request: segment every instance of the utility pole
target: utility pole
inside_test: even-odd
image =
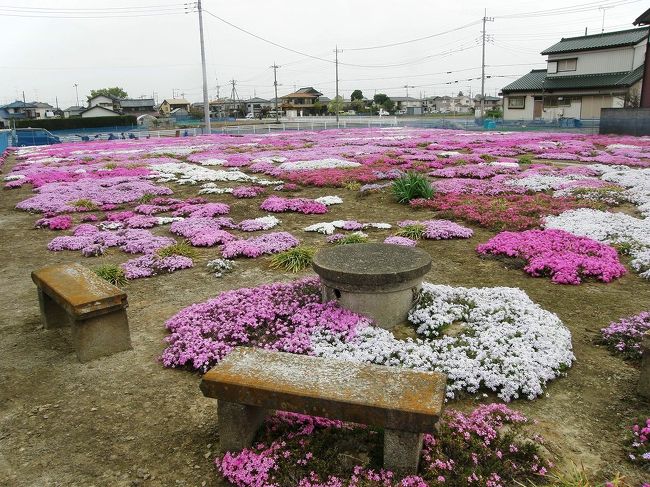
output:
[[[75,87],[76,95],[77,107],[81,106],[79,105],[78,88],[78,84],[76,83],[75,82],[73,86]]]
[[[405,85],[403,86],[406,90],[406,96],[408,99],[409,95],[408,89],[410,88],[414,88],[416,86],[410,85]]]
[[[231,92],[231,101],[233,104],[233,108],[235,112],[235,118],[237,118],[238,106],[237,107],[238,103],[234,100],[238,100],[238,95],[235,87],[236,83],[236,80],[232,79],[229,83],[230,83],[232,87]]]
[[[279,123],[278,101],[278,94],[277,89],[278,85],[277,78],[277,69],[281,66],[278,66],[275,61],[274,63],[271,67],[274,71],[274,81],[275,101],[274,99],[275,105],[275,115],[276,123]]]
[[[208,90],[206,64],[204,41],[204,37],[202,13],[202,5],[201,0],[197,0],[197,5],[199,24],[202,69],[203,85],[203,94],[204,116],[205,126],[207,134],[211,134],[210,110],[209,103]]]
[[[335,62],[336,84],[336,91],[335,102],[334,106],[336,111],[336,120],[338,126],[339,120],[339,105],[338,107],[339,99],[339,84],[338,61],[338,53],[343,51],[338,51],[338,47],[336,44],[335,49]]]
[[[490,22],[494,21],[494,17],[487,17],[485,9],[483,18],[482,43],[482,60],[481,83],[481,93],[480,114],[481,120],[484,116],[485,104],[484,97],[485,99],[485,59],[486,37],[486,22],[490,21]]]
[[[606,10],[612,7],[599,7],[599,10],[602,10],[602,18],[601,33],[604,33],[605,17]]]

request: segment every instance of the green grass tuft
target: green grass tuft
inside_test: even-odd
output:
[[[368,236],[363,234],[359,232],[355,232],[347,235],[340,239],[333,242],[338,245],[354,244],[359,243],[366,243],[368,240]]]
[[[79,208],[83,208],[90,211],[94,211],[98,209],[98,206],[92,201],[88,199],[80,199],[69,203],[73,206]]]
[[[139,203],[144,204],[149,203],[152,199],[156,198],[157,195],[150,193],[146,193],[140,197],[138,201]]]
[[[271,268],[285,270],[291,272],[296,273],[310,266],[313,260],[316,249],[308,246],[299,246],[277,254],[272,257],[270,263]]]
[[[420,224],[413,224],[402,227],[399,231],[397,231],[395,235],[397,236],[409,238],[413,240],[417,240],[423,238],[426,229],[424,225]]]
[[[414,199],[420,198],[429,199],[433,197],[434,191],[429,181],[426,176],[414,172],[410,172],[393,181],[392,188],[392,192],[398,203],[407,203]]]
[[[195,258],[197,256],[197,252],[195,248],[190,245],[187,241],[182,241],[165,247],[161,248],[156,251],[157,255],[163,258],[168,257],[175,255],[183,256],[191,258]]]
[[[94,270],[95,273],[101,278],[116,286],[124,286],[127,282],[123,269],[119,266],[115,264],[104,264]]]

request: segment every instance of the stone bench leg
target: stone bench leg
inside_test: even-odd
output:
[[[51,329],[64,327],[70,325],[71,321],[69,316],[65,310],[49,296],[43,292],[41,288],[37,288],[41,319],[43,325],[45,329]]]
[[[218,400],[218,424],[220,439],[220,447],[222,452],[240,450],[250,446],[267,413],[266,409],[258,407],[245,405]]]
[[[106,314],[83,320],[75,320],[72,325],[72,339],[79,361],[86,362],[104,356],[132,349],[126,309],[121,309]]]
[[[385,429],[384,436],[384,468],[393,471],[399,476],[405,476],[417,474],[423,439],[423,434],[389,429]]]

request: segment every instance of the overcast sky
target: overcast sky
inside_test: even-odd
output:
[[[333,63],[336,44],[343,51],[339,53],[340,94],[348,98],[352,90],[360,88],[369,99],[378,91],[395,96],[410,96],[430,96],[480,92],[481,56],[481,21],[485,8],[494,21],[487,23],[488,42],[486,50],[486,94],[491,94],[531,69],[545,67],[539,52],[565,37],[600,33],[604,15],[605,32],[632,28],[632,21],[647,8],[646,0],[517,1],[491,0],[434,1],[412,0],[331,0],[323,2],[288,0],[203,0],[209,92],[211,99],[217,96],[217,84],[222,97],[231,95],[230,80],[235,79],[238,97],[273,97],[273,62],[278,64],[279,97],[303,86],[312,86],[332,98],[335,92],[335,67]],[[0,59],[0,104],[22,98],[23,89],[27,101],[45,101],[54,105],[56,96],[61,108],[76,104],[75,82],[82,102],[91,89],[113,86],[123,87],[131,97],[156,96],[158,101],[183,93],[191,101],[202,100],[198,18],[195,9],[186,14],[183,0],[0,0],[0,29],[3,41]],[[226,24],[212,14],[269,41],[320,59],[311,58],[274,46]],[[390,47],[360,50],[439,34],[443,35]]]

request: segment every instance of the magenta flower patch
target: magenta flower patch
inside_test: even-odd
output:
[[[226,258],[231,258],[239,256],[250,257],[257,257],[266,254],[272,254],[284,251],[296,246],[301,242],[288,232],[274,232],[255,237],[245,239],[226,242],[221,248],[222,256]]]

